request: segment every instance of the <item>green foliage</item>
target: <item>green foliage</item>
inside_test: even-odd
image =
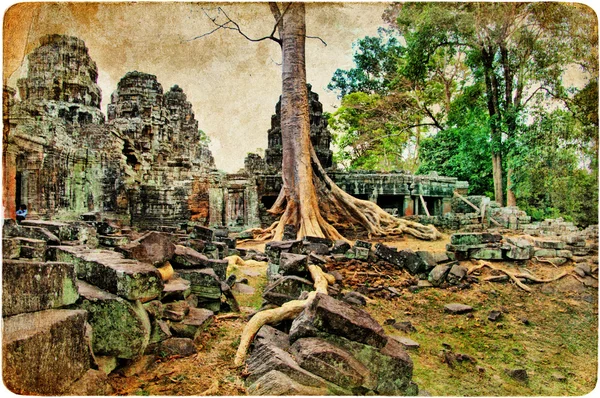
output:
[[[409,124],[414,118],[409,105],[411,99],[399,95],[393,96],[384,96],[377,94],[368,94],[361,92],[355,92],[345,96],[342,100],[342,105],[334,114],[329,116],[329,126],[333,130],[334,142],[339,149],[334,155],[334,160],[339,164],[349,169],[382,170],[387,171],[397,169],[403,169],[414,170],[415,158],[416,153],[413,148],[413,156],[405,156],[405,151],[410,150],[410,146],[415,140],[415,129]]]
[[[435,135],[422,140],[419,153],[420,163],[417,173],[426,174],[433,170],[442,175],[454,177],[469,182],[469,194],[492,196],[493,188],[491,157],[491,149],[488,117],[482,109],[484,105],[481,98],[477,93],[477,87],[472,87],[454,102],[448,120],[451,127],[439,132]]]
[[[327,88],[331,90],[338,90],[341,97],[354,92],[375,93],[386,93],[390,88],[396,75],[397,63],[403,51],[397,37],[392,31],[379,28],[377,37],[366,36],[353,44],[355,68],[348,70],[337,69],[332,78]]]
[[[583,137],[580,126],[570,113],[559,110],[549,113],[543,112],[537,116],[537,120],[522,133],[513,143],[509,165],[514,171],[514,189],[519,205],[535,219],[551,218],[559,216],[583,226],[597,223],[598,197],[597,167],[588,160],[580,150]]]

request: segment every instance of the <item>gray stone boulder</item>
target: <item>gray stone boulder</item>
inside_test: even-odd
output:
[[[73,264],[53,262],[44,263],[18,260],[4,260],[2,266],[2,315],[7,316],[61,307],[75,303],[79,296],[75,282],[75,272]]]
[[[457,284],[464,279],[467,275],[467,268],[462,266],[458,264],[454,264],[448,273],[446,277],[446,279],[450,284],[455,285]]]
[[[347,337],[359,342],[380,348],[387,344],[387,338],[382,327],[366,311],[323,294],[317,294],[311,305],[304,310],[301,315],[294,320],[290,332],[290,342],[303,337],[318,337],[323,334],[329,334]]]
[[[329,391],[326,387],[312,387],[301,384],[297,382],[287,375],[277,370],[271,370],[260,377],[248,387],[248,394],[255,396],[321,396],[328,395]]]
[[[174,237],[169,234],[152,231],[126,245],[116,248],[120,252],[124,253],[127,258],[135,259],[141,262],[148,263],[156,266],[160,266],[166,261],[170,260],[173,256],[176,248],[174,242]]]
[[[474,309],[470,306],[458,303],[452,303],[444,306],[444,311],[451,314],[462,314],[466,313],[474,311],[472,310]]]
[[[132,302],[98,288],[83,281],[77,281],[78,290],[82,301],[78,304],[79,308],[88,311],[88,321],[92,328],[92,348],[95,355],[114,356],[120,358],[130,359],[142,354],[150,341],[151,326],[149,317],[142,304],[138,301]]]
[[[192,340],[193,339],[185,338],[172,337],[160,343],[158,347],[158,353],[162,355],[168,356],[172,356],[176,355],[186,357],[195,354],[197,350]]]
[[[326,380],[339,386],[343,386],[351,390],[358,387],[364,386],[368,389],[372,390],[376,388],[376,381],[368,368],[361,363],[348,352],[325,340],[318,338],[303,338],[298,340],[291,346],[291,350],[299,365],[304,369]]]
[[[428,276],[428,281],[434,286],[440,286],[446,279],[446,277],[454,264],[439,264],[434,268],[432,269]]]
[[[3,381],[6,387],[15,394],[28,395],[62,395],[67,391],[70,385],[85,374],[90,366],[90,354],[85,333],[86,312],[79,310],[61,310],[53,309],[4,318],[3,325],[2,357],[3,361]]]

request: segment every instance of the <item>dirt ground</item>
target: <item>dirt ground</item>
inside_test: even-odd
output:
[[[597,378],[598,346],[598,295],[597,280],[587,281],[590,287],[569,275],[551,283],[529,284],[532,292],[528,293],[510,282],[484,282],[483,278],[496,273],[485,268],[474,273],[481,281],[464,290],[455,289],[424,288],[412,292],[403,287],[400,296],[383,298],[374,293],[366,309],[384,328],[389,335],[407,337],[419,343],[421,347],[408,351],[414,363],[413,380],[430,395],[469,396],[585,395],[595,388]],[[140,375],[127,377],[112,373],[109,379],[116,395],[246,395],[244,367],[233,367],[233,359],[245,321],[245,315],[260,307],[262,301],[260,295],[266,283],[266,267],[233,266],[228,271],[248,280],[248,284],[257,290],[252,294],[235,293],[243,309],[243,314],[222,314],[195,340],[198,350],[196,355],[185,358],[160,358]],[[494,266],[517,272],[527,272],[539,278],[550,278],[574,267],[570,264],[557,268],[547,264],[521,264],[494,262]],[[444,235],[444,239],[432,243],[407,238],[384,243],[402,249],[444,251],[450,235]],[[474,310],[471,314],[449,315],[442,308],[449,303],[460,303],[472,306]],[[374,285],[376,278],[356,272],[353,281],[348,280],[347,286],[358,284]],[[405,272],[399,271],[384,278],[400,283],[412,277]],[[514,369],[524,369],[529,377],[524,381],[515,380],[509,373]],[[392,326],[393,321],[411,323],[412,329],[401,331]],[[264,250],[264,243],[244,242],[241,247]],[[488,315],[493,309],[502,312],[499,321],[489,321]],[[468,268],[474,268],[474,262],[460,262]]]

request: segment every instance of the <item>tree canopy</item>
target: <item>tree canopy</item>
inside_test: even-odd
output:
[[[558,196],[578,181],[589,189],[597,188],[598,121],[598,55],[597,20],[592,10],[582,5],[561,3],[407,3],[391,5],[385,15],[391,29],[381,30],[378,37],[368,37],[355,44],[355,69],[336,71],[329,87],[342,95],[342,106],[331,117],[330,121],[342,150],[337,154],[349,168],[384,169],[399,167],[425,172],[432,170],[469,181],[472,193],[488,194],[504,205],[506,189],[509,204],[519,203],[526,207],[539,206],[572,216],[586,206],[558,203]],[[536,184],[531,176],[536,171],[525,166],[553,158],[565,160],[553,163],[554,172],[564,174],[562,179],[547,178],[544,184]],[[549,126],[550,120],[563,126],[570,134],[556,134]],[[587,77],[573,84],[566,77],[572,73]],[[389,154],[402,154],[402,159],[374,160],[390,158]],[[553,137],[540,140],[539,134]]]

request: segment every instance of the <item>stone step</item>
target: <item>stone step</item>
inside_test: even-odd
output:
[[[61,222],[54,221],[40,220],[23,220],[21,223],[22,226],[27,227],[38,227],[46,229],[56,236],[62,240],[70,240],[74,239],[73,234],[73,228],[69,224]]]
[[[95,249],[88,249],[80,247],[58,246],[56,250],[56,260],[74,264],[78,278],[109,292],[130,300],[140,300],[144,302],[159,296],[163,289],[163,283],[159,271],[151,265],[134,260],[125,259],[122,254],[107,250]]]
[[[84,375],[90,366],[90,355],[88,343],[85,334],[86,312],[81,310],[59,310],[53,309],[4,318],[2,351],[3,361],[3,380],[7,388],[14,393],[26,395],[62,395],[74,381]]]
[[[116,295],[102,290],[95,286],[82,281],[77,281],[78,290],[82,299],[78,307],[89,312],[88,321],[92,328],[92,348],[95,355],[112,356],[119,358],[131,359],[143,353],[149,341],[151,329],[150,321],[147,313],[139,301],[128,301]]]
[[[75,303],[79,297],[75,283],[75,272],[73,264],[56,262],[40,262],[21,260],[4,260],[2,270],[2,315],[7,316],[55,308]]]

